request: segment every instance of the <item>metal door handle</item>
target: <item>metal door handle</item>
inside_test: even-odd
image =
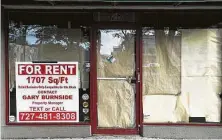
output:
[[[129,79],[125,77],[126,78],[118,78],[106,77],[102,78],[104,77],[100,77],[96,79],[99,80],[125,80]]]
[[[140,73],[137,73],[137,81],[139,84],[140,80]]]
[[[124,80],[130,83],[135,83],[135,78],[131,77],[119,77],[121,78],[113,77],[98,77],[97,80]]]

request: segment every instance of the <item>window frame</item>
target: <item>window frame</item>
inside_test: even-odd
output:
[[[59,126],[63,126],[63,125],[67,126],[71,125],[75,126],[88,125],[92,125],[96,118],[94,118],[92,113],[93,111],[90,111],[90,122],[88,123],[80,123],[82,122],[74,123],[25,123],[13,123],[9,122],[9,63],[8,59],[9,61],[8,43],[9,45],[8,39],[9,31],[8,27],[9,23],[9,18],[8,20],[9,12],[11,10],[5,10],[4,13],[5,13],[4,18],[4,23],[5,47],[5,69],[4,67],[5,73],[5,93],[2,94],[5,94],[6,103],[5,110],[5,121],[6,125],[17,126],[42,126],[46,125]],[[207,126],[212,126],[222,127],[222,123],[144,123],[143,120],[143,111],[142,102],[142,98],[141,96],[139,97],[140,103],[139,113],[140,119],[140,129],[143,126],[150,126],[148,125],[155,126],[196,126],[200,127]],[[147,23],[143,24],[141,20],[140,22],[139,29],[140,34],[139,39],[139,46],[140,60],[139,64],[140,70],[142,70],[142,59],[143,59],[142,55],[141,55],[143,51],[142,34],[142,28],[146,27],[145,24]],[[91,98],[90,102],[90,106],[91,110],[93,110],[93,91],[93,86],[95,86],[93,83],[93,78],[90,78],[89,82],[91,83],[89,85],[90,89],[90,93],[89,93]],[[93,54],[95,50],[90,49],[90,64],[94,63],[94,59]],[[90,31],[90,46],[94,45],[93,44],[93,39],[95,39],[95,38],[92,33],[93,28]],[[142,73],[141,71],[140,77],[141,82],[140,83],[140,96],[142,93]],[[116,24],[117,26],[121,26],[125,27],[126,26],[123,22],[122,24]],[[93,73],[93,71],[90,72],[90,77],[92,77]],[[92,67],[95,67],[92,64],[90,68],[94,69]],[[140,130],[142,133],[142,129]],[[87,24],[91,24],[91,21],[90,23]]]
[[[214,126],[222,127],[222,120],[218,123],[191,123],[193,122],[189,123],[150,123],[152,122],[148,123],[143,121],[143,106],[141,106],[142,110],[141,108],[141,112],[140,116],[142,117],[140,117],[142,121],[142,125],[147,126],[196,126],[201,127],[205,126],[216,127]],[[141,71],[143,71],[143,66],[142,68],[143,62],[143,37],[141,33],[140,40],[140,67]],[[141,72],[141,73],[141,80],[140,84],[141,88],[141,94],[142,96],[143,78],[142,74],[143,72]],[[145,28],[148,26],[142,26],[141,29],[141,31]],[[144,102],[142,101],[143,99],[141,98],[141,102]],[[181,52],[182,54],[182,49]],[[203,29],[205,29],[204,27]],[[221,100],[222,102],[222,99]],[[222,112],[221,113],[222,115]]]
[[[76,122],[72,123],[68,122],[44,122],[46,123],[40,122],[26,122],[28,123],[22,122],[23,123],[17,122],[11,122],[9,121],[10,107],[10,97],[9,80],[9,43],[9,21],[8,17],[9,15],[9,11],[6,11],[4,17],[4,25],[5,29],[4,31],[5,39],[5,70],[5,98],[6,102],[5,111],[5,124],[11,126],[45,126],[43,125],[52,126],[73,126],[78,126],[91,125],[92,122],[91,115],[92,117],[91,112],[92,112],[91,110],[89,114],[90,120],[89,122]],[[90,48],[89,50],[90,60],[89,59],[90,64],[92,61],[91,52]],[[93,79],[89,78],[89,88],[91,91],[91,84],[90,84],[92,80]],[[89,39],[90,45],[91,47],[91,31],[90,29],[90,34]],[[92,100],[90,100],[90,103],[89,108],[91,108],[91,104]],[[91,92],[90,90],[89,95],[91,98]],[[90,71],[89,74],[90,76]]]

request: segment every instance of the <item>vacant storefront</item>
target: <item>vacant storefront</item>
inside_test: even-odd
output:
[[[191,9],[192,3],[186,3],[190,8],[175,9],[171,8],[164,10],[164,2],[162,8],[138,9],[131,3],[132,9],[120,8],[128,5],[121,4],[119,10],[109,9],[102,9],[98,2],[98,8],[78,9],[72,9],[72,6],[55,5],[46,7],[38,5],[21,6],[17,5],[12,5],[5,3],[2,43],[2,66],[5,70],[1,73],[4,86],[2,94],[2,106],[4,117],[2,117],[2,133],[4,138],[66,137],[90,136],[96,134],[130,135],[135,134],[151,137],[174,138],[222,138],[221,131],[222,114],[221,99],[222,87],[221,70],[222,34],[221,23],[222,11],[219,5],[215,10],[206,3],[195,9]],[[156,3],[151,3],[153,7],[158,7]],[[56,5],[62,2],[51,2]]]

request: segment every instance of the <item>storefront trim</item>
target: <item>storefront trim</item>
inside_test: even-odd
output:
[[[81,126],[82,124],[82,126],[86,125],[90,125],[90,123],[11,123],[7,122],[9,123],[5,124],[10,126],[13,125],[17,126],[15,125],[19,126],[23,125],[21,126],[40,126],[44,125],[51,126],[56,126],[54,125],[59,126]]]
[[[5,124],[9,126],[13,126],[11,125],[18,126],[41,126],[46,125],[51,126],[64,126],[64,125],[68,126],[72,125],[70,126],[89,125],[91,124],[89,123],[84,123],[80,122],[76,123],[69,123],[71,122],[66,123],[62,122],[54,123],[47,123],[49,122],[43,123],[13,123],[9,122],[9,90],[9,60],[8,43],[8,35],[9,31],[8,26],[8,11],[5,11],[4,18],[4,26],[5,44],[5,76],[5,104],[6,102],[5,109]],[[92,83],[91,81],[90,83]]]
[[[135,129],[97,129],[95,133],[92,134],[109,134],[112,135],[110,134],[115,135],[135,135],[139,134],[137,130]]]
[[[7,13],[5,19],[5,28],[4,26],[5,32],[5,82],[5,88],[6,92],[5,97],[6,101],[5,108],[6,125],[9,125],[3,127],[3,133],[5,138],[23,138],[21,137],[29,138],[33,138],[32,135],[27,134],[27,135],[20,136],[19,132],[26,132],[28,129],[30,132],[34,132],[40,128],[33,126],[48,126],[52,125],[54,126],[58,126],[58,130],[60,127],[60,125],[66,126],[70,137],[80,136],[75,134],[78,132],[74,129],[69,130],[68,128],[76,126],[81,128],[81,124],[88,128],[90,128],[89,130],[92,134],[113,134],[109,129],[105,130],[98,129],[96,133],[93,127],[97,125],[94,120],[98,118],[94,115],[96,107],[93,103],[97,100],[95,94],[96,86],[94,81],[96,80],[94,75],[96,71],[96,54],[96,45],[94,40],[96,40],[95,35],[95,29],[91,29],[91,33],[90,40],[91,44],[90,55],[90,62],[91,66],[90,79],[90,95],[92,99],[90,101],[90,108],[93,110],[90,113],[91,122],[89,123],[37,123],[9,123],[9,87],[8,83],[9,79],[8,62],[8,24]],[[150,137],[155,137],[153,132],[161,132],[164,128],[164,132],[162,135],[158,133],[156,136],[163,138],[163,137],[167,138],[174,137],[181,138],[181,135],[183,135],[183,138],[194,138],[194,134],[195,134],[198,129],[198,132],[203,130],[204,135],[197,134],[195,138],[221,138],[221,133],[222,124],[218,124],[208,123],[201,124],[191,123],[193,124],[186,123],[182,124],[174,123],[143,123],[142,95],[142,83],[140,81],[140,91],[137,93],[140,93],[139,100],[140,100],[139,104],[140,108],[138,109],[139,113],[139,118],[140,130],[143,134],[143,136]],[[134,130],[118,129],[116,129],[120,131],[114,134],[137,134]],[[141,27],[138,32],[139,32],[139,43],[139,53],[142,54],[142,46],[141,31]],[[140,70],[142,70],[142,55],[139,55],[140,58],[139,63]],[[56,134],[59,136],[65,137],[65,131],[60,132],[62,133]],[[45,127],[48,129],[44,129],[44,127],[41,127],[41,131],[51,129],[55,127]],[[177,135],[173,135],[173,129],[176,132],[183,134]],[[168,135],[164,135],[166,131],[170,132],[172,133]],[[211,130],[203,126],[209,126],[213,129]],[[29,127],[25,127],[20,130],[21,125],[24,126],[29,126]],[[140,80],[142,81],[142,73],[140,74]],[[6,136],[10,133],[15,136]],[[40,137],[39,133],[35,134],[35,136]],[[188,133],[183,131],[191,129]],[[18,134],[13,134],[12,129]],[[205,134],[205,130],[209,130],[209,132]],[[11,125],[17,125],[16,127],[12,127]],[[207,136],[211,132],[213,133],[209,136]],[[29,130],[30,127],[33,128],[32,130]],[[40,135],[44,137],[48,135],[44,134],[45,136]],[[189,136],[190,132],[193,134]],[[76,133],[72,134],[75,130]],[[199,131],[198,128],[202,128]],[[56,131],[52,133],[53,135]],[[92,126],[92,129],[90,127]],[[54,135],[51,136],[54,137]]]
[[[91,130],[92,134],[96,133],[93,131],[95,131],[94,126],[96,126],[97,125],[95,120],[97,119],[94,113],[95,113],[96,109],[96,105],[93,103],[97,100],[95,94],[95,89],[94,89],[96,85],[94,84],[96,83],[92,82],[91,81],[95,81],[96,79],[97,78],[93,75],[96,73],[96,62],[91,60],[95,60],[96,60],[96,55],[93,54],[96,54],[96,42],[93,40],[96,40],[96,33],[94,29],[95,28],[91,28],[90,39],[91,37],[90,42],[91,45],[90,50],[90,61],[91,61],[90,64],[91,65],[90,70],[90,96],[91,96],[90,105],[91,110],[90,113],[91,121],[91,125],[92,129]]]
[[[147,126],[151,125],[162,126],[217,126],[222,127],[222,124],[217,123],[213,124],[215,123],[199,123],[201,124],[197,123],[143,123],[144,126],[148,125]]]
[[[140,102],[142,102],[142,96],[140,90],[141,85],[142,83],[140,78],[140,80],[139,84],[137,81],[136,88],[136,124],[135,128],[129,129],[131,128],[124,129],[120,129],[112,128],[114,129],[104,128],[98,128],[97,111],[97,81],[97,73],[96,68],[97,70],[97,66],[96,41],[96,31],[99,29],[135,29],[136,31],[136,38],[135,36],[136,42],[135,46],[136,60],[136,80],[138,81],[138,76],[140,76],[141,77],[140,62],[140,56],[141,58],[140,51],[140,42],[141,28],[134,24],[128,24],[128,26],[122,23],[117,24],[117,25],[101,23],[102,24],[97,24],[93,25],[92,30],[92,36],[91,45],[92,43],[91,50],[91,57],[92,62],[91,71],[92,74],[90,78],[94,80],[91,82],[92,90],[92,105],[91,107],[93,111],[91,111],[92,113],[92,134],[115,134],[119,135],[134,134],[139,134],[140,132],[140,127],[139,127],[141,122],[140,118],[141,114],[140,109],[141,109]]]
[[[142,71],[143,59],[143,47],[142,32],[142,28],[141,26],[139,32],[138,30],[138,34],[139,38],[138,36],[139,50],[139,64],[140,74],[141,72],[140,77],[140,81],[141,81],[139,85],[139,91],[140,89],[139,94],[140,92],[139,101],[140,99],[139,104],[140,108],[138,109],[139,111],[139,122],[140,126],[139,128],[140,130],[139,131],[141,135],[143,132],[143,93],[142,95],[143,91],[142,93],[143,81]]]
[[[4,11],[4,29],[5,41],[4,45],[5,43],[5,49],[4,47],[5,51],[5,101],[6,99],[5,104],[6,104],[5,107],[5,114],[6,112],[5,117],[6,117],[5,120],[7,122],[5,122],[7,126],[9,123],[9,62],[8,47],[8,36],[9,32],[8,23],[9,25],[8,20],[8,12],[6,11]]]
[[[134,5],[130,6],[42,6],[24,5],[4,5],[2,6],[6,9],[17,10],[32,10],[36,9],[55,10],[87,10],[85,9],[94,10],[130,10],[128,9],[133,10],[194,10],[192,9],[199,10],[221,10],[222,8],[222,6],[151,6],[147,5],[133,6]]]

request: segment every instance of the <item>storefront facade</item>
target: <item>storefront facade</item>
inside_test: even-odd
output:
[[[222,4],[218,2],[160,2],[127,3],[99,2],[73,2],[43,1],[24,4],[4,2],[2,13],[2,43],[1,47],[2,53],[1,63],[2,71],[1,75],[2,91],[2,138],[79,137],[85,137],[97,134],[114,135],[141,135],[145,137],[174,138],[222,138],[221,98],[222,88],[221,70],[222,34],[221,24],[222,20]]]

